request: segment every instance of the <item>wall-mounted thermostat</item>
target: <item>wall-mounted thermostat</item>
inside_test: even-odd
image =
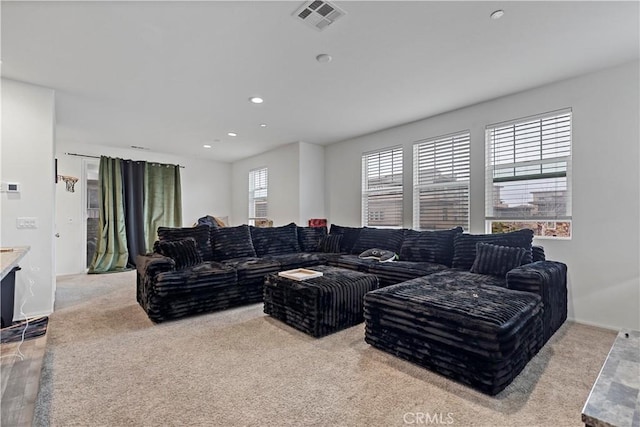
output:
[[[20,191],[20,184],[15,182],[2,182],[0,186],[0,190],[1,192],[14,193],[19,193]]]

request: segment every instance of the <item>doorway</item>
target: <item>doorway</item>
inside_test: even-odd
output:
[[[85,226],[86,238],[86,253],[85,268],[89,267],[95,254],[99,230],[99,188],[98,184],[99,172],[99,161],[92,159],[83,159],[83,167],[86,192],[85,196],[86,222]]]

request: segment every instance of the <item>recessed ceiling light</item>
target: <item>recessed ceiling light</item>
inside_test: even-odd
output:
[[[330,55],[326,54],[320,54],[316,56],[316,60],[320,63],[326,63],[331,62],[332,58]]]
[[[203,147],[207,149],[213,148],[212,147],[212,146],[208,144],[204,144]]]
[[[504,16],[505,12],[502,10],[497,10],[495,11],[490,14],[491,19],[495,20],[499,19]]]
[[[250,102],[256,104],[260,104],[264,102],[263,98],[257,97],[252,97],[248,100],[250,100]]]
[[[266,123],[262,123],[261,122],[260,127],[265,128],[267,127],[267,124]]]
[[[233,132],[228,132],[227,135],[231,137],[236,137],[237,135],[237,133]]]

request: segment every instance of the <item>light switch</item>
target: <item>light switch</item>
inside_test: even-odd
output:
[[[37,229],[38,227],[37,218],[35,217],[18,217],[16,220],[16,227],[19,229]]]

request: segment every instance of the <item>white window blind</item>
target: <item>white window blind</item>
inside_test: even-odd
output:
[[[363,154],[362,159],[362,226],[402,227],[403,201],[403,170],[402,147],[394,147],[387,149]]]
[[[563,110],[491,126],[486,127],[487,166],[486,177],[486,218],[490,232],[502,232],[522,228],[532,228],[537,236],[562,237],[571,237],[571,110]]]
[[[268,196],[268,168],[261,168],[259,169],[251,170],[249,173],[249,223],[253,225],[253,220],[257,218],[267,218],[268,210],[267,196]]]
[[[460,133],[419,141],[414,144],[414,180],[413,209],[413,229],[431,230],[446,229],[461,226],[467,231],[469,225],[469,187],[470,165],[470,134],[468,130]]]

